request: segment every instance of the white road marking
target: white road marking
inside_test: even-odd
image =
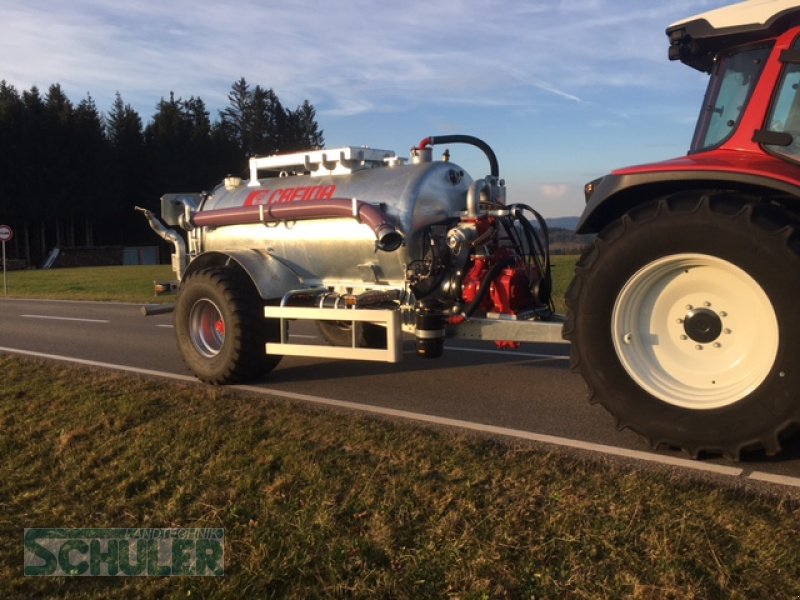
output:
[[[157,324],[156,327],[167,328],[174,328],[174,326],[170,324]]]
[[[116,305],[142,307],[142,302],[128,302],[83,300],[50,299],[44,298],[24,298],[16,297],[12,298],[2,297],[0,301],[12,303],[13,302],[24,302],[74,304],[107,305],[118,306]]]
[[[796,487],[800,487],[800,478],[780,475],[757,471],[755,471],[749,474],[749,478],[754,480]]]
[[[67,362],[89,366],[99,367],[128,372],[155,376],[182,381],[197,382],[198,380],[194,376],[177,374],[116,364],[52,354],[0,346],[0,352],[4,352]]]
[[[488,350],[476,348],[470,348],[450,346],[445,346],[445,350],[450,350],[468,352],[491,354],[502,355],[512,359],[520,357],[553,360],[569,360],[569,356],[559,355],[555,355],[540,353],[531,353],[518,351],[513,349],[501,350]]]
[[[94,319],[82,318],[66,317],[58,316],[42,315],[26,314],[22,314],[21,317],[39,319],[50,320],[73,321],[81,322],[102,323],[110,323],[110,320],[102,319]]]
[[[746,474],[743,468],[713,464],[590,442],[473,422],[408,411],[375,406],[276,389],[245,385],[231,386],[231,388],[263,395],[268,395],[368,413],[396,417],[408,420],[452,427],[542,443],[552,445],[590,451],[603,454],[639,460],[726,476],[739,477],[794,487],[800,487],[800,479],[760,472]],[[0,352],[19,354],[36,357],[159,377],[184,382],[200,383],[197,379],[191,376],[83,359],[6,347],[0,347]]]

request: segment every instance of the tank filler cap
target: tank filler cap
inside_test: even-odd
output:
[[[229,176],[225,177],[224,182],[224,186],[226,190],[231,191],[236,189],[241,186],[243,180],[239,177],[233,176]]]
[[[419,148],[415,147],[411,148],[411,160],[412,164],[417,164],[431,162],[432,160],[432,148],[429,146]]]

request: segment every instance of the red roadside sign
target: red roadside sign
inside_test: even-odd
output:
[[[13,229],[9,226],[1,223],[0,228],[0,242],[7,242],[13,240]]]

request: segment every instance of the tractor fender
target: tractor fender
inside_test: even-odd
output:
[[[796,213],[800,210],[800,186],[764,175],[742,172],[703,170],[671,170],[630,173],[616,172],[589,183],[586,187],[587,204],[583,211],[576,229],[578,234],[597,233],[607,224],[616,219],[641,202],[665,196],[677,192],[693,190],[740,191],[746,194],[777,198],[789,210]]]
[[[282,298],[287,291],[306,287],[299,275],[294,272],[284,263],[266,252],[257,250],[237,250],[224,252],[216,251],[206,252],[196,257],[188,266],[183,276],[182,280],[197,271],[205,268],[229,266],[235,264],[244,271],[253,283],[261,298],[265,300],[272,300]]]

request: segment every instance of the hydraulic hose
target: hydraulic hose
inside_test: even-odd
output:
[[[449,320],[450,324],[457,325],[463,322],[469,318],[481,304],[489,291],[492,282],[500,273],[503,269],[515,264],[516,259],[511,256],[493,265],[482,278],[478,292],[475,297],[465,308],[460,315],[452,316]]]
[[[499,166],[497,158],[491,147],[484,141],[476,137],[468,135],[457,134],[453,135],[431,136],[423,139],[419,144],[419,149],[439,144],[446,144],[461,143],[475,146],[484,152],[490,164],[490,175],[494,177],[499,177]]]

